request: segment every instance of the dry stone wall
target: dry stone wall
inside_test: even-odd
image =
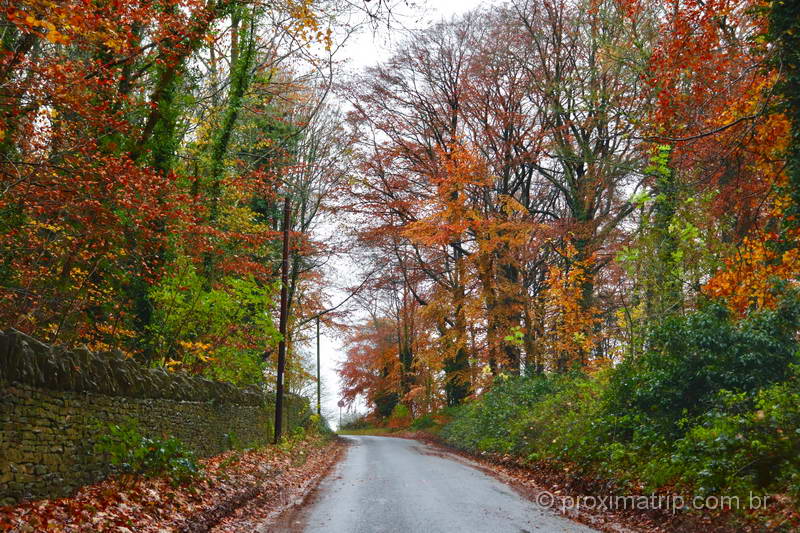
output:
[[[235,445],[254,445],[266,443],[271,438],[274,404],[271,397],[255,387],[238,388],[231,384],[141,366],[119,353],[93,353],[85,349],[66,350],[41,343],[15,330],[0,332],[0,506],[24,500],[68,495],[80,486],[103,478],[110,472],[106,459],[93,451],[96,440],[108,426],[134,420],[144,435],[155,436],[176,436],[201,456],[215,455]],[[292,428],[305,423],[309,413],[307,399],[290,396],[285,403],[285,427]]]

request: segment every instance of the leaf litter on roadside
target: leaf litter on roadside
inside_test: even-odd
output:
[[[72,497],[27,502],[14,506],[0,508],[0,530],[23,533],[44,532],[107,532],[164,533],[176,531],[208,531],[231,515],[230,525],[219,531],[252,531],[248,527],[266,519],[270,514],[285,505],[286,494],[318,478],[338,457],[342,442],[314,435],[302,441],[250,450],[233,450],[202,460],[203,473],[197,480],[175,487],[165,478],[143,478],[115,477],[80,489]],[[248,507],[250,515],[236,512],[256,498],[260,505]]]

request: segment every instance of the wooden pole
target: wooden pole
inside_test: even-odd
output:
[[[320,321],[319,316],[316,319],[316,361],[317,383],[317,413],[321,418],[321,379],[320,356]]]
[[[277,370],[276,399],[275,405],[274,444],[279,443],[282,432],[283,413],[284,379],[286,356],[287,326],[288,322],[287,310],[288,302],[288,279],[289,231],[291,208],[289,196],[287,192],[284,199],[283,220],[283,242],[281,276],[280,315],[279,329],[281,336],[278,353]]]

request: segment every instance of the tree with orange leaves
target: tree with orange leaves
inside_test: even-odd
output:
[[[562,373],[574,368],[579,369],[586,368],[589,363],[591,354],[598,341],[598,333],[597,328],[599,321],[597,309],[585,307],[582,303],[584,285],[593,261],[579,259],[577,250],[571,242],[567,241],[563,253],[566,267],[550,266],[544,308],[547,335],[545,345],[552,359],[549,366],[554,370]]]
[[[314,2],[304,0],[273,3],[245,0],[168,0],[161,2],[125,0],[115,2],[22,0],[3,7],[0,56],[0,321],[47,341],[67,345],[85,344],[96,351],[119,350],[146,363],[242,382],[270,381],[270,363],[262,357],[277,340],[272,323],[278,241],[276,204],[279,191],[290,193],[296,210],[290,297],[295,315],[309,315],[324,307],[319,291],[321,264],[330,249],[309,239],[314,226],[331,203],[343,175],[345,138],[338,138],[338,119],[321,105],[316,80],[298,76],[284,62],[321,61],[306,54],[310,43],[329,46],[331,35]],[[308,380],[297,361],[298,382]]]
[[[638,246],[643,250],[639,280],[644,292],[641,297],[648,311],[642,316],[650,321],[691,307],[704,295],[726,298],[738,312],[772,301],[770,277],[785,277],[776,261],[780,254],[768,241],[773,240],[775,221],[780,218],[780,189],[784,180],[784,158],[790,125],[785,116],[772,105],[778,73],[770,67],[768,50],[764,45],[768,22],[759,3],[748,0],[720,0],[711,2],[669,1],[661,3],[623,2],[631,15],[649,11],[659,20],[653,51],[646,57],[641,79],[652,89],[654,100],[648,120],[644,123],[642,139],[649,147],[649,197],[642,202],[644,212],[638,231]]]
[[[398,340],[392,322],[384,318],[376,317],[359,327],[360,333],[349,338],[347,351],[348,357],[338,371],[343,384],[342,397],[350,406],[361,395],[368,404],[375,407],[376,414],[382,417],[388,417],[400,399],[398,392],[400,383],[400,362],[396,351]]]
[[[651,60],[649,72],[658,96],[653,121],[660,129],[652,133],[652,139],[673,144],[669,165],[682,187],[696,193],[712,192],[711,215],[704,222],[720,244],[713,251],[724,264],[702,288],[707,295],[726,299],[729,305],[739,313],[777,303],[774,281],[792,279],[797,271],[797,255],[793,250],[797,235],[783,230],[792,205],[786,156],[791,153],[791,116],[783,111],[792,107],[772,105],[792,74],[785,67],[792,56],[777,48],[777,62],[764,43],[768,40],[785,43],[792,38],[785,28],[776,31],[776,19],[764,16],[766,8],[759,2],[722,0],[714,2],[666,2],[661,38]],[[771,8],[773,15],[786,9],[783,2],[774,2]],[[686,75],[687,67],[694,72],[693,76]],[[790,92],[782,94],[791,102]]]

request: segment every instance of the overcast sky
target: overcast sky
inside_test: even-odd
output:
[[[414,8],[399,7],[395,12],[399,23],[393,28],[379,27],[375,32],[366,30],[348,40],[339,52],[337,59],[346,60],[346,70],[359,70],[389,58],[391,45],[402,39],[404,32],[402,26],[409,28],[421,28],[443,19],[447,19],[480,6],[497,3],[497,0],[429,0],[420,7]],[[335,369],[344,360],[344,352],[341,346],[341,339],[335,337],[323,328],[321,336],[321,367],[323,390],[323,413],[334,427],[338,424],[339,411],[337,404],[340,398],[338,376]],[[332,290],[327,292],[332,304],[338,303],[346,295],[340,291]],[[348,269],[347,265],[334,265],[339,271]],[[308,347],[311,354],[316,353],[313,344]],[[350,280],[356,284],[361,280]],[[312,405],[316,403],[314,398]]]
[[[406,7],[401,5],[393,10],[393,15],[397,18],[393,28],[378,27],[375,32],[365,31],[349,40],[345,45],[341,53],[342,58],[348,60],[348,66],[355,69],[370,66],[389,57],[389,44],[403,38],[403,26],[410,28],[422,28],[444,19],[448,19],[457,14],[463,13],[480,6],[495,4],[497,0],[430,0],[424,1],[416,0],[419,5],[412,7]]]

